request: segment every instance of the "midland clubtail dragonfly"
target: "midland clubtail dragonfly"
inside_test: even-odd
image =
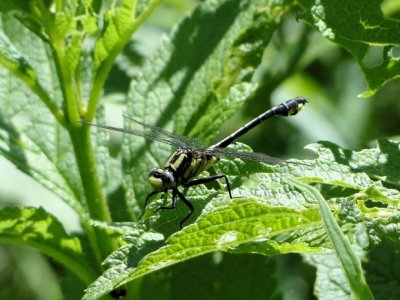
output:
[[[285,162],[279,159],[271,157],[265,154],[252,152],[240,152],[226,147],[231,143],[264,121],[275,116],[291,116],[297,114],[308,101],[303,96],[286,101],[268,110],[243,126],[236,131],[219,142],[208,147],[205,146],[197,140],[172,133],[155,126],[146,124],[132,118],[125,116],[125,117],[146,129],[145,131],[132,129],[121,128],[105,125],[95,124],[82,121],[82,123],[106,129],[125,133],[168,144],[178,148],[168,159],[163,167],[154,167],[149,174],[149,182],[154,189],[145,199],[143,212],[140,218],[143,216],[150,198],[159,193],[163,193],[163,198],[168,191],[172,189],[172,202],[170,206],[161,206],[156,211],[163,209],[175,209],[178,196],[189,209],[189,213],[180,223],[181,229],[184,222],[190,217],[194,210],[193,206],[178,189],[179,186],[185,187],[189,187],[207,183],[222,178],[225,180],[228,192],[232,200],[232,196],[229,182],[226,174],[217,174],[197,179],[195,179],[199,174],[218,161],[220,157],[237,158],[267,163],[268,164],[277,164]]]

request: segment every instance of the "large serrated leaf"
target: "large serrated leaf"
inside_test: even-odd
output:
[[[117,54],[128,40],[133,32],[148,15],[158,4],[160,0],[139,1],[139,2],[127,0],[122,0],[116,6],[114,2],[111,8],[107,10],[104,16],[104,22],[103,31],[100,38],[96,42],[94,53],[94,66],[97,71],[104,66],[109,58],[111,58]]]
[[[377,149],[366,150],[349,155],[349,151],[332,144],[323,143],[308,147],[319,153],[318,159],[280,166],[274,170],[266,166],[258,168],[259,173],[254,173],[256,169],[239,161],[220,161],[221,169],[228,173],[230,169],[235,174],[232,185],[235,199],[231,200],[227,197],[216,196],[204,187],[199,186],[189,190],[187,196],[193,203],[196,210],[194,215],[200,215],[196,222],[171,236],[162,247],[150,253],[148,246],[146,251],[138,253],[138,242],[126,246],[118,252],[118,259],[109,264],[109,268],[88,290],[87,299],[93,299],[121,285],[144,275],[188,259],[207,253],[217,251],[230,251],[240,253],[254,252],[266,255],[293,252],[307,253],[324,252],[333,247],[323,226],[315,199],[289,185],[285,177],[296,175],[309,182],[341,187],[337,192],[327,191],[331,197],[327,202],[334,218],[339,218],[343,223],[341,236],[348,235],[353,244],[355,237],[354,224],[367,222],[369,228],[379,228],[379,220],[389,226],[397,222],[392,218],[390,225],[388,217],[392,216],[400,193],[386,188],[373,179],[374,174],[366,172],[368,168],[355,172],[350,169],[362,165],[374,165],[385,162]],[[171,234],[165,227],[165,223],[175,223],[178,227],[178,221],[171,217],[175,212],[162,212],[160,217],[152,224],[153,228]],[[365,208],[365,200],[381,201],[391,205],[380,209],[380,213],[376,215],[376,210]],[[344,284],[339,290],[335,289],[331,292],[338,296],[350,293]],[[323,277],[329,278],[332,268],[321,270]],[[239,169],[252,179],[248,181],[240,176]],[[157,245],[163,245],[161,238]],[[155,208],[157,204],[152,204],[150,208]],[[378,223],[370,223],[373,218]],[[325,289],[322,282],[321,289]],[[371,159],[366,161],[365,156]],[[245,194],[249,199],[243,198]]]
[[[10,75],[8,71],[0,70],[0,90],[2,109],[0,113],[0,152],[21,170],[35,179],[66,202],[83,218],[84,210],[78,200],[82,200],[83,194],[79,176],[76,171],[75,159],[72,155],[73,151],[66,131],[54,119],[47,109],[41,104],[36,96],[21,88],[20,80]],[[46,78],[45,82],[49,91],[54,95],[58,95],[58,82],[50,79],[46,74],[52,69],[49,62],[45,63],[43,61],[48,59],[43,45],[39,46],[41,42],[36,40],[37,49],[32,61],[42,71],[41,75]],[[18,114],[24,114],[31,122],[18,128],[13,124],[13,118]],[[19,47],[24,48],[30,39],[34,39],[33,36],[21,35],[19,42]],[[7,28],[16,23],[10,22]]]
[[[4,54],[4,58],[14,65],[7,68],[14,71],[19,77],[30,85],[36,84],[42,88],[47,92],[54,103],[61,104],[61,98],[62,100],[60,85],[56,74],[55,67],[52,63],[52,59],[47,46],[41,39],[26,28],[12,15],[1,15],[1,26],[2,32],[5,36],[1,39],[8,43],[3,45],[9,50]]]
[[[353,1],[341,0],[329,1],[331,0],[302,0],[298,1],[304,10],[302,17],[312,24],[323,36],[345,48],[354,56],[361,68],[365,76],[368,83],[368,90],[362,94],[366,97],[372,96],[377,90],[387,82],[400,77],[400,62],[392,51],[394,45],[400,45],[400,38],[398,33],[400,30],[400,21],[385,18],[381,9],[382,0],[357,0]],[[373,64],[368,63],[367,58],[368,53],[377,50],[381,52],[380,61]]]
[[[38,181],[38,182],[57,195],[68,204],[84,219],[85,210],[82,206],[79,200],[82,200],[83,193],[79,177],[76,172],[75,161],[71,151],[71,145],[67,144],[68,139],[65,132],[54,124],[44,123],[40,124],[38,123],[25,132],[17,130],[13,125],[5,123],[0,123],[0,127],[5,133],[0,134],[0,153],[22,171]]]
[[[72,271],[85,282],[90,282],[94,277],[94,273],[84,260],[80,242],[78,238],[67,235],[62,226],[56,219],[41,208],[21,208],[11,207],[0,210],[0,241],[15,244],[27,246],[34,248],[54,258]]]
[[[0,127],[0,152],[20,169],[57,195],[77,212],[82,220],[87,219],[83,201],[84,197],[82,184],[70,138],[65,128],[58,123],[48,109],[58,110],[62,100],[60,85],[46,44],[38,37],[21,25],[16,18],[11,15],[1,15],[1,26],[5,51],[4,58],[14,65],[6,67],[18,75],[19,79],[12,75],[8,70],[0,69],[0,94],[1,98]],[[100,133],[96,141],[96,157],[98,161],[99,173],[105,185],[107,181],[106,143],[105,133]],[[40,99],[22,84],[20,79],[27,81],[30,88],[37,92],[37,88],[48,97],[46,107],[41,102],[43,94],[39,93]],[[88,95],[90,77],[87,71],[82,79],[82,93]],[[14,118],[21,116],[24,122],[15,121],[18,126],[14,125]],[[80,64],[89,66],[92,64],[87,60],[82,60]],[[102,118],[100,109],[98,119]]]
[[[136,251],[132,251],[136,245],[131,250],[126,246],[124,251],[125,259],[122,255],[118,263],[114,265],[89,287],[84,299],[94,299],[110,291],[114,288],[146,274],[168,266],[197,256],[215,251],[226,251],[242,244],[268,238],[275,235],[305,227],[321,225],[321,220],[317,209],[297,210],[281,207],[272,207],[250,199],[238,199],[227,206],[216,210],[202,217],[194,224],[170,237],[167,245],[147,255],[139,263]],[[134,256],[130,258],[131,251]]]

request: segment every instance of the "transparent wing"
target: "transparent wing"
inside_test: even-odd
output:
[[[90,122],[81,121],[81,123],[105,129],[114,131],[133,135],[146,138],[155,141],[164,143],[179,148],[192,148],[196,149],[200,148],[206,148],[205,144],[199,140],[186,137],[174,134],[161,128],[143,123],[130,117],[124,116],[126,118],[142,126],[149,131],[136,130],[136,129],[121,128],[107,125],[90,123]]]
[[[281,164],[286,163],[291,163],[291,162],[279,159],[262,153],[254,152],[243,152],[228,148],[210,148],[205,150],[207,152],[213,155],[230,158],[236,158],[253,161],[262,162],[273,165]]]
[[[288,160],[284,160],[267,155],[263,153],[253,152],[243,152],[228,148],[221,148],[217,147],[213,148],[211,147],[203,151],[220,157],[225,157],[230,159],[235,158],[266,163],[270,165],[287,164],[300,165],[304,165],[309,166],[309,164],[302,162]]]
[[[199,149],[208,147],[204,142],[200,140],[195,138],[191,138],[176,134],[173,133],[156,126],[147,124],[128,116],[123,115],[123,117],[140,125],[149,130],[148,134],[151,132],[154,137],[159,136],[163,138],[163,140],[159,140],[155,139],[154,140],[166,143],[172,145],[171,141],[172,142],[179,147],[184,148],[190,148]]]
[[[106,125],[90,123],[89,122],[81,121],[81,123],[97,127],[119,132],[125,133],[168,144],[177,148],[189,148],[205,154],[215,155],[216,156],[230,158],[236,158],[253,161],[262,162],[273,165],[288,163],[293,164],[302,164],[302,163],[283,160],[261,153],[253,152],[243,152],[228,148],[212,147],[206,147],[205,143],[200,140],[187,137],[175,134],[155,126],[143,123],[142,122],[127,116],[124,117],[144,127],[147,131],[115,127]]]

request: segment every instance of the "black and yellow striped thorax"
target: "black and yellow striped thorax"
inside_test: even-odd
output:
[[[170,170],[174,176],[176,181],[177,186],[182,185],[188,182],[195,177],[201,173],[210,166],[219,160],[216,156],[202,152],[192,149],[178,148],[169,158],[165,164],[164,167],[165,170]]]
[[[178,148],[167,160],[163,168],[153,168],[149,175],[149,182],[155,189],[161,191],[187,184],[190,181],[210,166],[217,162],[219,158],[213,155],[206,153],[203,151],[198,151],[194,149],[184,148]]]

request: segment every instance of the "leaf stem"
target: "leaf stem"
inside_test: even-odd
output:
[[[57,106],[53,101],[47,92],[40,84],[37,79],[37,77],[33,70],[29,66],[28,68],[18,65],[4,57],[5,56],[0,55],[0,64],[6,68],[17,77],[23,81],[42,101],[46,106],[59,123],[64,126],[65,122],[63,111],[59,108]]]
[[[58,262],[62,264],[67,268],[73,272],[84,283],[89,284],[95,280],[96,275],[90,267],[79,260],[66,254],[62,251],[58,251],[51,247],[47,247],[42,243],[31,241],[26,242],[16,238],[8,237],[0,237],[0,241],[3,243],[7,243],[17,245],[29,246],[53,258]]]
[[[288,178],[289,182],[301,190],[311,195],[318,204],[323,222],[324,222],[325,228],[332,244],[335,252],[340,262],[356,299],[373,300],[374,298],[370,289],[364,277],[360,260],[353,250],[350,243],[342,232],[331,211],[329,206],[318,190],[311,186],[294,179]]]

